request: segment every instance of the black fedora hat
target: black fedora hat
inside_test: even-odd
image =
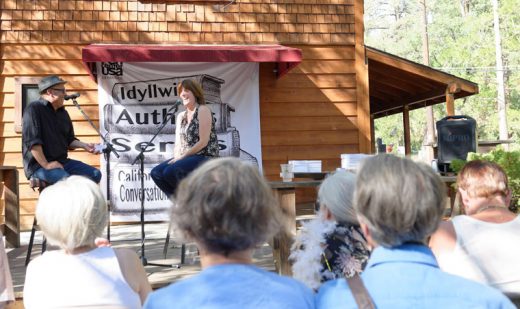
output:
[[[59,84],[64,84],[68,82],[64,80],[55,75],[51,75],[43,78],[41,80],[38,84],[38,87],[40,94],[47,90],[47,89]]]

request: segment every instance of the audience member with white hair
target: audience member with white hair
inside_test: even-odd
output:
[[[316,291],[323,282],[339,278],[350,277],[360,273],[364,268],[369,256],[366,241],[361,231],[353,206],[353,198],[356,180],[355,174],[340,169],[326,178],[320,186],[318,193],[318,200],[319,210],[316,218],[308,222],[303,223],[300,231],[291,249],[293,277],[303,282]]]
[[[253,264],[252,254],[256,247],[263,244],[279,230],[283,219],[281,210],[270,188],[255,166],[235,158],[221,158],[207,161],[181,182],[172,211],[171,219],[174,227],[196,243],[200,252],[202,272],[194,276],[151,293],[145,305],[147,309],[168,307],[181,308],[224,308],[228,309],[261,308],[272,308],[297,309],[314,308],[314,299],[312,291],[298,281],[261,269]]]
[[[361,227],[368,243],[373,249],[366,267],[362,274],[349,280],[341,279],[326,282],[321,287],[316,297],[316,308],[355,308],[370,301],[377,308],[516,308],[507,298],[497,290],[479,283],[441,271],[432,252],[425,243],[427,238],[437,229],[445,207],[446,196],[445,185],[429,166],[416,163],[407,158],[384,154],[367,158],[358,172],[354,203]]]
[[[72,176],[45,189],[40,195],[36,210],[36,218],[49,244],[58,246],[61,250],[47,251],[28,265],[24,290],[24,304],[26,308],[63,308],[80,307],[101,308],[105,307],[116,308],[141,308],[143,303],[151,289],[144,270],[135,252],[128,249],[114,249],[110,247],[97,247],[94,240],[101,235],[107,223],[107,207],[99,186],[90,180],[80,176]]]

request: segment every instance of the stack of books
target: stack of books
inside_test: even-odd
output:
[[[291,160],[288,162],[293,168],[293,172],[296,173],[318,173],[322,172],[322,161],[320,160]]]

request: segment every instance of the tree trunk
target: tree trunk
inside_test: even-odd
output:
[[[426,124],[426,132],[425,137],[423,141],[423,149],[426,150],[426,158],[427,162],[431,162],[434,158],[433,147],[435,143],[435,134],[434,117],[432,105],[425,108]],[[429,66],[429,44],[427,22],[427,13],[426,0],[419,0],[422,10],[422,26],[423,64]]]
[[[471,0],[459,0],[461,15],[463,17],[467,17],[465,16],[469,13],[470,1]]]
[[[501,140],[506,140],[510,137],[508,135],[507,118],[507,105],[505,100],[505,96],[504,75],[501,42],[500,28],[498,8],[498,0],[492,0],[494,20],[495,43],[496,65],[497,93],[497,102],[499,121],[499,136]]]

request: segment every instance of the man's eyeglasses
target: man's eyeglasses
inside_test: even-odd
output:
[[[58,92],[65,93],[66,92],[65,88],[51,88],[51,90],[60,91]]]

